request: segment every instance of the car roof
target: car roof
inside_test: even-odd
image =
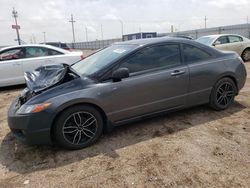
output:
[[[164,37],[152,38],[140,39],[132,40],[120,42],[116,42],[115,44],[123,44],[140,45],[140,46],[145,45],[154,44],[166,42],[190,42],[190,40],[188,39],[176,37],[169,37],[168,36]]]
[[[216,49],[200,43],[194,40],[186,39],[185,38],[171,37],[166,36],[166,37],[153,38],[143,39],[130,40],[128,41],[114,43],[114,45],[136,45],[139,47],[141,47],[155,44],[159,44],[167,42],[171,43],[172,42],[187,44],[194,46],[201,49],[205,50],[211,54],[217,55],[221,53],[220,51],[216,50]]]
[[[233,36],[231,35],[235,36],[239,36],[243,38],[245,38],[243,36],[236,34],[215,34],[213,35],[208,35],[200,37],[200,38],[204,37],[217,38],[223,36]]]
[[[17,45],[5,47],[0,49],[1,51],[10,49],[14,48],[25,47],[43,47],[51,49],[64,53],[68,53],[70,52],[63,49],[53,46],[44,44],[25,44],[23,45]]]

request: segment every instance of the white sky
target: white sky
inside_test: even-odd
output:
[[[210,27],[225,25],[246,23],[248,14],[250,20],[250,0],[157,0],[66,0],[0,0],[0,46],[3,45],[15,44],[16,32],[10,26],[15,23],[11,13],[14,6],[18,13],[18,22],[21,27],[20,34],[22,40],[29,43],[33,35],[37,42],[43,42],[43,32],[46,32],[46,40],[51,41],[72,42],[72,34],[71,25],[69,21],[71,13],[74,15],[75,25],[76,42],[86,41],[85,28],[88,27],[88,36],[89,40],[101,39],[101,23],[103,28],[103,35],[104,39],[121,37],[121,21],[123,22],[124,28],[124,34],[136,32],[143,31],[170,32],[171,24],[178,30],[198,29],[204,27],[204,16],[208,17],[207,26]]]

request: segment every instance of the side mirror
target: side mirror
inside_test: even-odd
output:
[[[213,44],[213,46],[220,45],[221,43],[221,42],[217,40],[217,42],[216,40]]]
[[[128,78],[129,76],[129,72],[128,68],[123,67],[125,68],[120,68],[116,70],[112,73],[112,78],[114,82],[120,81],[124,78]]]

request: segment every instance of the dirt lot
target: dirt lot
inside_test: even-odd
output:
[[[91,147],[77,151],[66,151],[59,148],[45,146],[41,147],[27,146],[19,142],[13,137],[8,128],[6,118],[7,109],[10,103],[19,93],[22,87],[6,88],[0,92],[0,187],[96,187],[249,187],[250,183],[250,77],[249,77],[245,87],[237,97],[235,103],[230,109],[220,112],[216,112],[205,106],[197,107],[117,128],[111,133],[104,135],[97,144]],[[246,63],[249,76],[250,74],[250,63]]]

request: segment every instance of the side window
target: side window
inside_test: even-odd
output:
[[[222,44],[230,43],[229,42],[228,37],[226,36],[221,36],[223,37],[219,37],[216,41],[215,43]]]
[[[121,67],[125,67],[128,68],[130,73],[133,73],[163,67],[170,67],[175,66],[181,64],[180,54],[179,45],[177,44],[167,44],[165,45],[156,46],[152,47],[148,47],[142,50],[134,55],[128,59],[123,63],[122,63]]]
[[[243,41],[242,37],[236,36],[229,36],[229,42],[231,43],[238,42],[242,42]]]
[[[57,51],[52,49],[48,49],[48,55],[62,55],[63,53]]]
[[[183,44],[183,49],[184,61],[188,63],[200,61],[209,59],[211,56],[211,55],[204,51],[196,47],[191,45]]]
[[[12,49],[6,50],[0,53],[0,60],[2,61],[7,60],[11,60],[20,59],[24,57],[24,54],[22,48],[14,48],[16,49]]]
[[[39,57],[48,56],[48,50],[46,48],[38,47],[26,47],[25,56],[27,58]]]

